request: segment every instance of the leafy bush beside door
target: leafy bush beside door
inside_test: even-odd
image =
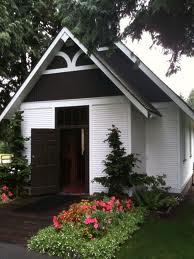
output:
[[[12,189],[16,187],[16,195],[21,195],[23,191],[23,186],[26,185],[26,180],[29,176],[30,172],[30,167],[27,160],[23,155],[25,148],[25,142],[29,140],[22,136],[21,129],[22,116],[22,112],[16,112],[10,120],[6,120],[1,123],[0,134],[0,139],[8,149],[9,153],[13,155],[11,163],[7,164],[0,165],[0,187],[5,185]]]

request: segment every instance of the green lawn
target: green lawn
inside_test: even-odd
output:
[[[194,192],[193,195],[193,202],[190,198],[183,202],[173,215],[168,218],[158,219],[149,219],[145,224],[124,246],[119,252],[116,259],[183,259],[194,259]]]

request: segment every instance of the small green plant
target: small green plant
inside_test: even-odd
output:
[[[153,211],[163,212],[167,212],[171,209],[179,204],[179,200],[178,197],[173,196],[168,193],[169,188],[167,187],[166,186],[165,178],[166,176],[165,175],[161,176],[153,177],[155,176],[150,176],[144,175],[146,176],[142,176],[142,183],[143,183],[140,189],[141,190],[136,190],[133,194],[133,199],[137,206],[143,206],[147,208],[148,210]]]
[[[109,154],[107,155],[105,160],[104,163],[105,167],[104,171],[105,175],[106,176],[93,178],[95,182],[99,183],[108,188],[109,195],[122,195],[124,194],[126,189],[128,189],[134,185],[134,181],[137,176],[133,171],[137,161],[138,160],[134,154],[127,155],[126,152],[125,147],[124,149],[123,144],[120,139],[121,135],[121,133],[119,129],[113,125],[111,129],[108,129],[109,133],[108,134],[108,138],[104,141],[107,142],[111,150]]]

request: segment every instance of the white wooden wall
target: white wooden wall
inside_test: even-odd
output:
[[[103,174],[104,166],[102,161],[104,160],[109,151],[108,143],[104,143],[104,140],[107,139],[107,133],[108,133],[107,129],[114,125],[120,129],[121,133],[121,140],[124,144],[124,146],[129,153],[131,149],[130,136],[130,108],[129,104],[111,104],[109,105],[92,105],[91,108],[91,120],[90,118],[91,123],[90,136],[91,134],[90,145],[91,158],[90,167],[90,180],[93,180],[94,177],[102,176]],[[90,187],[90,193],[99,192],[106,190],[102,186],[96,183],[92,183]]]
[[[131,136],[132,153],[133,153],[137,154],[137,158],[138,158],[140,162],[138,162],[136,168],[135,167],[135,172],[140,173],[146,173],[146,120],[145,116],[138,111],[134,106],[132,106],[131,113]]]
[[[55,107],[67,107],[89,105],[90,117],[90,193],[91,193],[103,190],[102,186],[95,183],[91,183],[91,181],[94,177],[102,175],[102,172],[104,168],[102,162],[105,158],[106,155],[109,150],[107,144],[103,142],[106,138],[107,130],[109,128],[114,124],[116,126],[121,130],[122,136],[122,140],[126,148],[129,153],[131,152],[131,116],[130,112],[131,110],[129,101],[123,96],[116,97],[90,98],[85,99],[67,100],[53,101],[35,102],[23,103],[21,106],[21,110],[24,111],[23,118],[24,120],[22,124],[22,132],[25,137],[31,137],[31,129],[34,128],[55,128]],[[30,162],[31,158],[31,141],[28,141],[25,152]]]
[[[155,117],[151,119],[147,120],[146,131],[146,155],[147,159],[146,164],[146,170],[148,175],[162,175],[166,173],[167,177],[166,181],[168,186],[172,187],[171,190],[173,192],[179,192],[179,178],[180,160],[179,153],[180,148],[179,121],[179,110],[177,106],[173,103],[160,103],[154,104],[159,111],[162,115],[162,117]]]
[[[180,130],[180,170],[179,183],[179,187],[180,191],[183,191],[188,182],[191,178],[193,173],[193,164],[194,160],[193,158],[194,156],[193,151],[194,153],[193,146],[193,140],[194,136],[193,131],[193,125],[191,121],[184,113],[180,111],[180,126],[179,124]],[[190,148],[190,139],[191,141],[191,151]],[[191,131],[191,140],[190,137],[190,129]]]
[[[31,162],[31,129],[34,128],[41,129],[43,128],[48,129],[52,129],[56,126],[54,124],[55,120],[54,116],[54,111],[52,107],[42,107],[38,108],[38,107],[31,108],[29,107],[28,109],[28,105],[26,105],[24,106],[26,107],[21,109],[25,112],[23,113],[22,132],[24,137],[30,138],[30,140],[26,142],[25,147],[26,147],[25,154],[27,157],[30,164]]]

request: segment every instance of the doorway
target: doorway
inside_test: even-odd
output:
[[[60,181],[59,183],[61,192],[68,193],[89,193],[89,111],[88,107],[70,107],[66,108],[56,108],[56,126],[59,131],[60,141]]]

